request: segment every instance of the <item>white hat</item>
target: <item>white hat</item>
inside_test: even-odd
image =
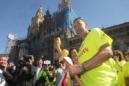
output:
[[[71,65],[73,65],[72,59],[69,57],[64,57],[65,60]]]

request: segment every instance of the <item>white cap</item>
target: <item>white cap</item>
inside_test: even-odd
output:
[[[72,59],[69,57],[64,57],[65,60],[71,65],[73,65]]]

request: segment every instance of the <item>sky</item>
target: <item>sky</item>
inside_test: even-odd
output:
[[[0,3],[0,42],[0,53],[4,53],[5,49],[7,45],[7,35],[10,33],[12,33],[21,38],[25,38],[27,34],[27,30],[32,18],[35,14],[40,5],[41,4],[43,8],[44,14],[46,10],[49,10],[51,14],[52,13],[58,10],[58,3],[62,1],[63,0],[1,0]],[[98,27],[102,28],[103,27],[107,27],[120,24],[122,23],[129,22],[129,0],[70,0],[74,11],[77,15],[82,17],[88,22],[89,28]]]

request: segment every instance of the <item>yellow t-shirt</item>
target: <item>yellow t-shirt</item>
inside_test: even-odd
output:
[[[81,79],[84,84],[84,86],[116,86],[117,82],[117,73],[115,61],[111,58],[109,60],[103,63],[102,64],[102,65],[95,68],[89,71],[88,71],[81,75]],[[97,28],[95,28],[91,30],[86,37],[83,42],[79,50],[79,63],[81,64],[93,57],[99,50],[102,45],[103,47],[103,45],[108,43],[111,47],[112,43],[112,39],[104,33],[104,32]]]
[[[126,62],[125,60],[121,60],[123,61],[116,62],[117,69],[118,77],[118,86],[126,86],[125,83],[125,79],[124,72],[123,68],[124,70],[124,64],[125,66]]]
[[[124,69],[124,74],[125,78],[128,77],[129,77],[129,61],[127,61],[124,66],[123,71]]]

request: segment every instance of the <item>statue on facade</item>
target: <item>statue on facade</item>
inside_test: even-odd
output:
[[[69,55],[69,51],[66,49],[62,49],[61,46],[61,41],[60,37],[57,37],[55,40],[54,46],[56,51],[57,51],[58,55],[58,59],[59,61],[63,60],[63,58],[68,56]],[[78,75],[74,76],[74,78],[77,82],[79,86],[83,86],[83,84],[79,77],[77,76]],[[69,79],[71,80],[70,76]],[[72,66],[71,64],[70,66]]]

